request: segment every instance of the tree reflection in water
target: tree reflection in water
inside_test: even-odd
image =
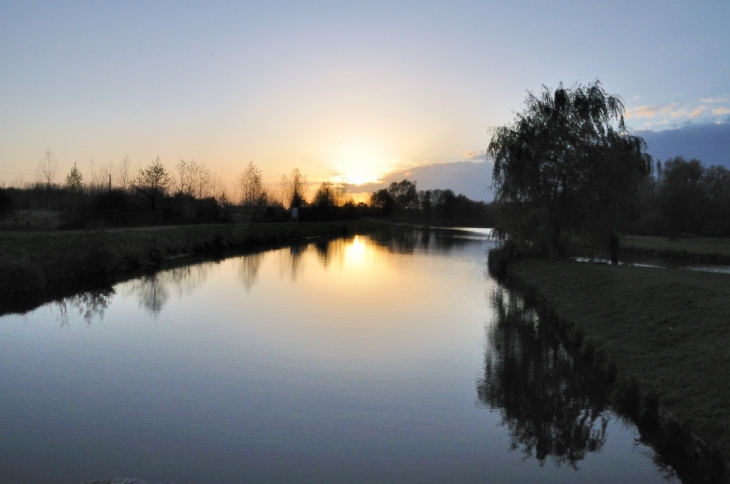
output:
[[[79,315],[89,324],[96,318],[102,321],[106,310],[109,307],[111,300],[115,293],[114,289],[110,288],[106,288],[82,293],[74,296],[68,297],[53,303],[59,312],[58,320],[62,328],[69,326],[69,309],[73,309],[77,310]]]
[[[253,288],[257,281],[258,273],[264,257],[264,252],[257,252],[241,256],[239,259],[238,272],[239,278],[247,293]]]
[[[216,263],[212,262],[201,262],[196,264],[183,266],[159,272],[138,278],[123,284],[122,286],[126,294],[133,295],[137,298],[139,305],[155,316],[159,314],[170,297],[171,291],[177,292],[178,297],[182,298],[191,294],[205,282],[211,269]]]
[[[490,296],[495,318],[488,330],[488,343],[485,357],[484,376],[477,384],[478,398],[485,405],[500,412],[511,439],[511,450],[521,449],[526,458],[534,456],[542,466],[548,458],[557,466],[568,465],[577,470],[579,462],[590,452],[599,452],[606,441],[608,418],[604,384],[581,360],[573,358],[554,327],[547,322],[542,322],[534,310],[526,307],[524,299],[503,288],[497,288]]]
[[[391,253],[407,255],[412,253],[416,250],[426,250],[435,249],[440,253],[447,253],[452,249],[465,246],[473,243],[477,240],[482,241],[487,236],[451,229],[445,229],[424,227],[419,229],[407,228],[398,228],[385,232],[374,233],[369,235],[370,240],[375,244],[385,248]]]
[[[279,258],[279,267],[281,277],[287,277],[288,276],[293,284],[303,274],[305,266],[303,256],[310,243],[301,242],[293,244],[289,247],[288,253],[284,250],[277,251]]]
[[[322,238],[315,242],[314,246],[318,256],[318,259],[324,268],[327,269],[332,261],[332,255],[334,247],[333,241],[329,239]],[[339,252],[342,252],[342,247],[338,245]],[[342,242],[339,239],[338,242]]]

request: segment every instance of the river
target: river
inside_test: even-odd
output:
[[[79,483],[116,477],[137,477],[152,482],[196,483],[355,482],[500,482],[549,483],[682,482],[627,418],[621,417],[607,404],[601,381],[573,357],[552,329],[486,273],[486,254],[491,242],[479,231],[404,230],[392,234],[309,240],[290,247],[168,269],[101,290],[51,302],[29,312],[0,316],[0,483]]]

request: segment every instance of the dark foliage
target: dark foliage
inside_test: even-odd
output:
[[[394,182],[386,189],[382,189],[372,193],[370,199],[370,204],[376,215],[388,217],[395,217],[400,220],[421,223],[460,225],[493,226],[495,222],[495,213],[492,205],[481,201],[474,201],[462,194],[456,195],[451,189],[439,190],[416,191],[416,183],[405,180],[400,182]]]
[[[0,221],[13,210],[14,203],[13,200],[6,190],[0,190]]]
[[[649,179],[642,185],[640,197],[640,216],[633,226],[633,232],[643,235],[659,235],[675,237],[683,235],[730,236],[730,170],[721,166],[706,167],[697,159],[686,160],[682,157],[676,157],[657,164],[656,176]]]
[[[557,258],[566,256],[571,242],[577,240],[589,246],[606,245],[611,234],[619,233],[629,226],[632,209],[637,202],[640,182],[652,171],[651,158],[642,139],[629,134],[623,119],[624,106],[621,99],[604,91],[599,80],[586,86],[560,87],[552,91],[546,87],[540,95],[528,94],[525,111],[518,113],[513,123],[497,129],[487,149],[494,160],[493,180],[495,191],[495,201],[500,213],[495,229],[499,237],[512,239],[523,251]]]

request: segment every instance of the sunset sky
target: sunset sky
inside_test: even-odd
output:
[[[647,134],[651,152],[687,136],[692,139],[674,150],[680,151],[712,130],[721,145],[705,161],[726,160],[730,134],[730,1],[645,1],[587,2],[583,0],[558,2],[416,1],[321,2],[2,2],[0,10],[0,182],[33,181],[39,160],[49,148],[59,161],[59,183],[76,161],[83,172],[92,159],[97,163],[120,162],[126,153],[135,165],[148,163],[158,157],[170,168],[182,159],[204,163],[233,189],[236,176],[250,160],[260,167],[267,182],[274,183],[297,166],[314,185],[328,178],[366,184],[352,191],[370,191],[381,182],[408,176],[423,188],[451,188],[475,198],[486,196],[491,174],[483,153],[489,141],[489,127],[507,124],[522,107],[526,91],[600,79],[606,91],[624,97],[630,127]]]

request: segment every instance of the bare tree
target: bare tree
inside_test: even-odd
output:
[[[131,162],[126,152],[123,159],[116,169],[116,184],[124,190],[126,190],[130,182],[130,178],[129,171]]]
[[[56,159],[50,149],[47,149],[45,154],[38,163],[37,175],[39,182],[43,184],[48,188],[52,186],[58,170],[58,164]]]
[[[193,188],[193,193],[196,198],[201,199],[211,196],[212,180],[212,174],[205,165],[202,163],[195,166],[195,176]]]
[[[215,196],[214,189],[214,181],[213,176],[208,168],[202,163],[198,164],[193,160],[188,161],[182,160],[176,165],[177,173],[176,187],[177,193],[189,195],[199,199]]]
[[[172,184],[172,178],[163,165],[158,157],[155,161],[145,168],[140,170],[138,177],[134,184],[134,189],[146,197],[150,202],[152,210],[157,218],[157,203],[167,192]]]
[[[349,193],[347,188],[344,184],[340,183],[333,184],[335,202],[336,206],[342,206],[349,202],[353,201],[352,197]]]
[[[191,195],[192,197],[194,191],[193,188],[195,184],[195,175],[197,167],[193,159],[189,161],[181,160],[176,166],[178,178],[177,179],[177,192],[181,194]]]
[[[307,183],[306,176],[302,174],[298,168],[295,168],[290,175],[283,175],[281,181],[283,197],[283,205],[291,207],[299,207],[307,204],[304,196],[308,187]]]
[[[103,190],[110,181],[110,176],[113,169],[113,164],[105,165],[107,164],[97,163],[92,159],[90,162],[90,178],[91,176],[89,187],[92,190]]]
[[[207,195],[219,201],[222,197],[228,200],[228,196],[226,186],[222,179],[219,175],[215,174],[211,174],[209,186]]]
[[[256,167],[251,160],[245,170],[240,174],[239,183],[240,202],[249,217],[253,217],[262,209],[266,206],[267,200],[267,192],[263,185],[263,180],[261,170]]]

